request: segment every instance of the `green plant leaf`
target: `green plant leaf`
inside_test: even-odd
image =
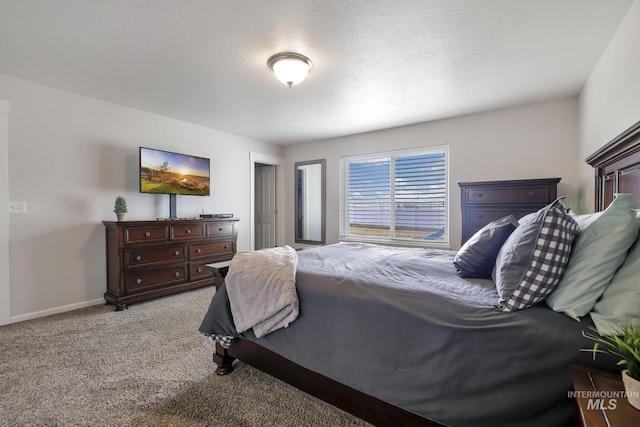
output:
[[[628,324],[626,327],[622,328],[614,335],[600,335],[594,327],[589,328],[592,332],[583,331],[582,333],[585,338],[594,341],[594,346],[590,349],[581,349],[581,351],[593,352],[594,361],[597,353],[610,354],[618,359],[617,365],[625,367],[628,371],[630,376],[640,381],[640,325],[636,325]]]

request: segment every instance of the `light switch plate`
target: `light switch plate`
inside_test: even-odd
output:
[[[26,214],[26,202],[24,201],[10,201],[8,205],[9,207],[9,213],[14,214]]]

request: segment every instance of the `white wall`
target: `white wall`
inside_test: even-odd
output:
[[[120,106],[0,75],[0,98],[10,101],[11,113],[8,118],[9,201],[27,201],[26,215],[13,214],[9,218],[10,278],[12,322],[101,302],[106,289],[104,220],[114,220],[113,205],[116,195],[123,195],[127,200],[129,220],[155,219],[169,215],[169,196],[140,194],[138,190],[138,146],[146,146],[211,158],[211,197],[177,196],[178,216],[194,217],[203,212],[231,212],[240,217],[238,250],[250,250],[249,214],[250,210],[250,151],[276,156],[281,156],[281,148],[273,145]]]
[[[461,235],[460,191],[457,182],[560,177],[559,194],[575,198],[578,190],[579,182],[575,158],[578,151],[578,99],[574,97],[548,102],[454,118],[322,141],[286,146],[285,153],[284,175],[287,182],[293,182],[294,162],[327,158],[327,243],[333,243],[339,241],[339,181],[341,156],[433,145],[448,144],[450,156],[450,243],[452,248],[459,248]],[[293,223],[294,208],[292,199],[288,199],[284,206],[285,225]],[[293,230],[285,229],[285,241],[290,245],[294,240]]]
[[[581,125],[579,170],[581,174],[585,197],[589,207],[594,205],[594,187],[593,171],[584,159],[638,121],[640,120],[640,49],[638,45],[640,38],[640,0],[636,0],[629,10],[625,18],[592,73],[580,97],[580,121]]]

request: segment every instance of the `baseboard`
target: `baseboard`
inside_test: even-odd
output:
[[[44,310],[11,317],[10,319],[10,323],[15,323],[61,313],[88,307],[105,303],[105,299],[101,298],[99,299],[91,300],[87,301],[53,308]]]

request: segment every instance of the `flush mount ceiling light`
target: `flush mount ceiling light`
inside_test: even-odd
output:
[[[312,67],[312,63],[310,59],[303,55],[291,52],[285,52],[272,55],[267,62],[269,67],[280,81],[290,87],[303,81]]]

